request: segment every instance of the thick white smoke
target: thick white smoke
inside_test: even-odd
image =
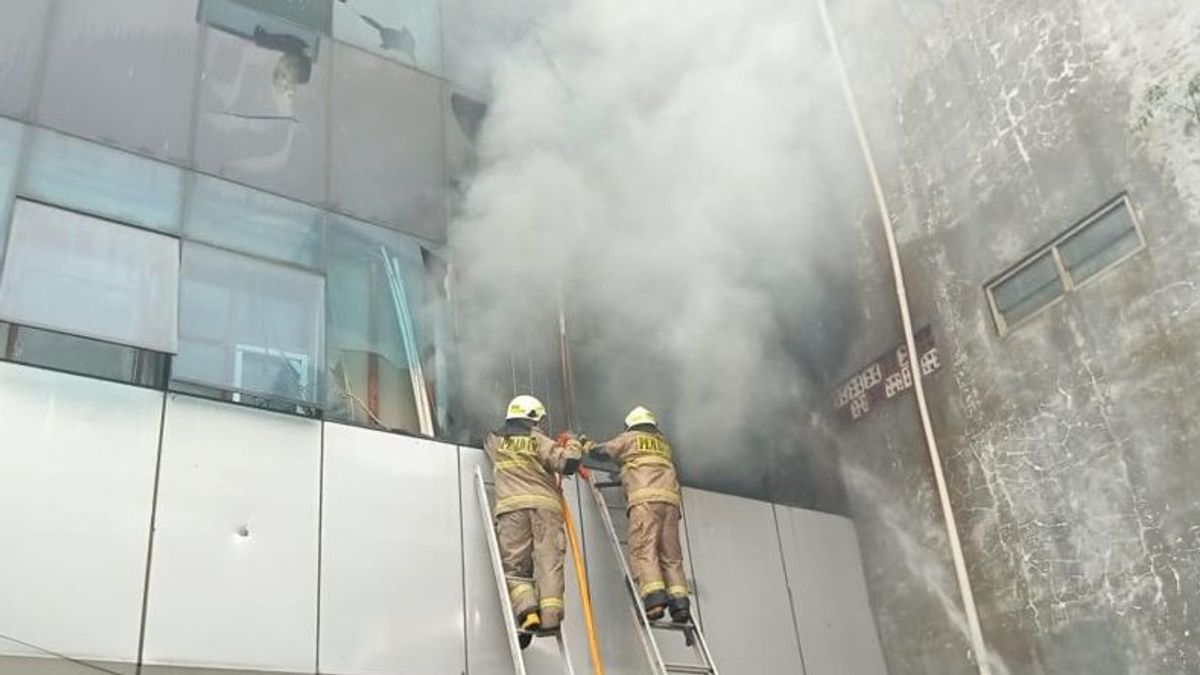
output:
[[[866,248],[851,233],[863,180],[812,4],[790,0],[663,0],[647,3],[606,0],[573,0],[534,12],[516,43],[492,54],[494,95],[480,140],[480,166],[451,234],[465,307],[462,326],[468,378],[523,347],[533,325],[544,334],[561,295],[568,299],[579,379],[580,417],[589,433],[616,432],[625,410],[638,402],[656,409],[684,451],[685,472],[751,492],[771,491],[782,461],[804,457],[801,446],[813,407],[825,405],[824,381],[837,375],[855,302],[851,272]]]

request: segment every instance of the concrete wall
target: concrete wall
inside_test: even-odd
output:
[[[0,568],[0,673],[74,674],[96,672],[200,675],[204,673],[332,673],[350,675],[507,672],[509,665],[497,594],[483,545],[484,519],[470,482],[482,451],[95,380],[0,362],[0,541],[6,542]],[[880,675],[885,672],[868,606],[853,527],[846,518],[686,488],[688,563],[713,653],[723,671],[792,675]],[[604,658],[612,675],[646,673],[617,570],[592,500],[568,481],[567,494],[581,535]],[[576,673],[588,671],[586,643],[574,575],[568,575],[566,635],[574,651]],[[541,640],[530,650],[531,673],[559,673],[549,641]],[[668,658],[682,660],[681,645],[667,644]]]
[[[1169,1],[1066,0],[878,2],[835,7],[835,19],[897,223],[916,322],[933,324],[945,368],[931,380],[929,394],[986,639],[1009,674],[1200,673],[1200,466],[1194,376],[1200,363],[1200,227],[1200,106],[1199,5]],[[892,673],[971,673],[942,525],[911,400],[902,400],[839,433],[853,509],[864,547],[873,603]],[[1148,239],[1148,249],[1003,339],[996,335],[983,290],[986,282],[1122,192],[1130,194]],[[862,311],[873,326],[854,346],[859,367],[896,343],[890,288],[878,282],[879,259],[861,269],[862,285],[879,293]],[[877,238],[879,226],[873,214],[861,222],[864,233]]]

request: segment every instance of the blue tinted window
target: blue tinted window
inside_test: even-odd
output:
[[[383,228],[343,218],[333,219],[327,236],[328,328],[327,370],[330,379],[326,403],[327,417],[373,426],[417,432],[422,431],[422,419],[430,405],[424,387],[424,373],[434,371],[432,353],[422,349],[421,331],[424,290],[424,274],[420,248],[413,240]]]
[[[4,247],[12,203],[16,170],[20,155],[24,128],[21,124],[0,118],[0,265],[3,265]]]
[[[319,275],[188,242],[184,244],[180,301],[179,352],[172,369],[172,378],[181,382],[299,403],[317,403],[323,352],[324,281]]]
[[[303,204],[202,175],[194,178],[184,229],[187,237],[263,257],[315,268],[321,265],[323,216],[319,210]]]
[[[139,226],[176,233],[179,228],[183,175],[181,170],[166,164],[46,130],[36,130],[20,193],[52,203]]]

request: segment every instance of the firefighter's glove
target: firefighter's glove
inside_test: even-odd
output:
[[[562,474],[566,476],[570,476],[580,469],[580,459],[575,457],[569,457],[564,460],[564,464]]]

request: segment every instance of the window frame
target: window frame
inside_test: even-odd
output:
[[[1071,293],[1086,286],[1148,248],[1144,228],[1127,192],[1121,194],[1107,202],[1048,243],[1040,247],[1004,272],[986,283],[984,288],[989,308],[999,337],[1004,339],[1016,329],[1028,323],[1064,301]],[[1076,280],[1066,266],[1061,251],[1061,245],[1120,208],[1125,208],[1138,242],[1137,247],[1106,265],[1082,280]],[[1057,297],[1026,316],[1010,324],[1000,310],[995,297],[997,288],[1041,260],[1048,252],[1051,256],[1060,280],[1062,291]]]

